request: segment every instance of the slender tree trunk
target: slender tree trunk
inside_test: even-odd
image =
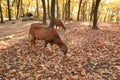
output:
[[[47,0],[48,6],[47,4],[48,12],[48,17],[50,20],[50,11],[49,4],[49,0]]]
[[[39,11],[38,4],[38,0],[36,0],[36,4],[37,8],[36,6],[37,17],[39,17]]]
[[[119,9],[116,13],[116,20],[114,21],[119,22]]]
[[[17,1],[15,0],[13,0],[12,4],[10,5],[13,7],[15,2]]]
[[[29,11],[30,1],[29,0],[28,5],[27,14]]]
[[[6,9],[6,17],[8,17],[8,9]]]
[[[89,12],[90,8],[90,4],[89,2],[87,6],[86,6],[88,11],[86,12],[89,14],[86,14],[87,18],[86,16],[87,21],[89,21],[89,17],[90,11]]]
[[[65,19],[69,19],[70,17],[70,0],[66,0],[65,9]]]
[[[18,19],[19,12],[20,0],[18,0],[17,5],[17,12],[16,19]]]
[[[20,7],[20,16],[24,16],[24,12],[23,5],[23,0],[20,0],[20,4],[21,2]]]
[[[113,16],[114,12],[113,11],[110,17],[110,21],[112,21],[112,19],[114,15]]]
[[[101,21],[100,16],[101,18],[100,12],[97,17],[97,20]]]
[[[8,10],[8,17],[10,21],[11,19],[11,13],[10,4],[9,0],[7,0],[7,4]]]
[[[64,7],[65,15],[65,19],[68,18],[68,0],[66,0],[65,9]]]
[[[57,11],[57,18],[59,18],[59,7],[58,0],[56,0],[57,9],[56,7]]]
[[[94,10],[94,18],[93,25],[92,29],[98,29],[97,24],[97,19],[98,21],[97,16],[99,5],[99,4],[101,0],[97,0],[96,3]]]
[[[85,21],[87,16],[86,17],[85,11],[86,13],[86,9],[87,5],[86,7],[87,2],[85,2],[82,7],[84,7],[82,11],[82,20]]]
[[[80,11],[82,0],[80,0],[79,5],[78,13],[77,16],[77,20],[79,20],[80,12]]]
[[[94,20],[93,19],[93,16],[94,12],[95,4],[94,0],[92,0],[92,6],[90,16],[90,21]]]
[[[70,0],[68,0],[68,18],[70,18]]]
[[[91,5],[90,7],[91,3],[89,3],[89,9],[88,7],[89,11],[88,16],[88,21],[90,21],[90,15],[89,14],[91,13],[90,8],[91,10]]]
[[[49,27],[54,27],[55,14],[55,0],[50,0],[52,1],[51,4],[51,18],[50,22]]]
[[[3,15],[2,11],[1,0],[0,2],[0,11],[1,23],[4,23],[3,19]]]
[[[64,19],[65,10],[65,6],[64,3],[65,5],[65,0],[63,0],[62,11],[62,19]]]
[[[46,24],[46,9],[45,4],[45,0],[42,0],[43,10],[43,24]]]
[[[104,23],[106,20],[107,16],[109,9],[109,8],[108,6],[104,19]]]
[[[20,18],[22,15],[22,0],[20,0]]]

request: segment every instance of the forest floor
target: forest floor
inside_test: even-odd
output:
[[[37,21],[31,21],[21,22],[20,20],[14,21],[15,20],[12,21],[8,21],[3,24],[0,24],[0,80],[120,80],[120,24],[111,23],[99,22],[98,24],[99,30],[93,30],[89,27],[86,27],[89,25],[88,22],[72,21],[65,24],[65,25],[67,29],[65,32],[61,29],[56,29],[64,43],[68,46],[68,50],[67,57],[63,59],[63,54],[58,48],[58,46],[54,45],[52,50],[49,44],[45,50],[44,45],[41,41],[37,41],[37,47],[41,45],[37,51],[32,51],[32,50],[29,46],[28,31],[30,27],[30,24],[35,22]]]

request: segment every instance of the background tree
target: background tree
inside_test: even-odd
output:
[[[119,16],[120,14],[119,15],[120,11],[120,7],[116,8],[116,20],[114,21],[119,22],[120,18]]]
[[[60,16],[59,11],[59,7],[58,0],[56,0],[56,4],[57,14],[57,18],[61,18],[60,17],[59,14]]]
[[[79,20],[80,12],[80,11],[82,0],[80,0],[79,3],[79,7],[77,16],[77,20]]]
[[[46,24],[46,9],[45,4],[45,0],[42,0],[43,12],[43,24]]]
[[[68,16],[72,17],[73,19],[77,19],[78,17],[82,20],[86,20],[85,21],[89,19],[91,21],[93,21],[93,14],[95,6],[96,0],[89,0],[89,1],[87,0],[56,0],[56,7],[55,5],[56,9],[55,12],[56,17],[59,17],[63,19],[66,17],[68,18]],[[21,16],[22,16],[29,11],[31,13],[35,16],[37,16],[39,11],[39,16],[43,16],[44,11],[42,10],[43,6],[42,3],[39,2],[42,0],[20,0],[20,5],[19,3],[18,5],[19,0],[9,0],[10,2],[9,1],[10,6],[9,7],[11,11],[10,10],[11,18],[15,18],[18,16],[16,15]],[[108,0],[110,1],[106,0],[101,0],[101,3],[99,8],[98,17],[98,21],[104,21],[105,19],[106,23],[108,21],[119,21],[120,18],[118,17],[120,16],[119,11],[120,11],[119,8],[120,1],[118,0]],[[7,6],[8,0],[0,0],[2,1],[1,6],[2,4],[2,8],[3,18],[9,18],[8,12],[9,14],[8,8],[8,4]],[[47,3],[46,8],[46,18],[47,20],[47,16],[50,20],[51,12],[50,14],[51,6],[51,0],[44,0],[45,3]],[[19,11],[17,6],[18,6],[19,4]],[[81,1],[81,5],[80,5],[80,1]],[[79,6],[80,7],[80,11],[79,8]],[[38,9],[37,7],[38,4]],[[79,17],[78,15],[79,12]],[[60,9],[57,9],[58,8]]]
[[[11,19],[11,13],[10,4],[9,0],[7,0],[7,4],[8,10],[8,17],[10,21]]]
[[[105,22],[107,17],[107,16],[109,9],[109,8],[108,6],[104,19]]]
[[[3,18],[2,8],[1,4],[1,0],[0,1],[0,13],[1,23],[4,23]]]
[[[20,4],[21,2],[20,7],[20,16],[23,16],[24,14],[23,4],[23,0],[20,0]]]
[[[37,17],[39,17],[39,11],[38,4],[38,0],[36,0],[36,7]]]
[[[47,0],[47,5],[48,13],[48,17],[50,20],[50,11],[49,0]]]
[[[51,0],[51,17],[49,27],[54,27],[55,14],[55,0]]]
[[[92,29],[98,29],[97,24],[97,19],[98,21],[97,16],[99,4],[101,0],[96,0],[96,2],[94,10],[94,16],[93,25]]]
[[[93,19],[93,15],[95,6],[95,0],[92,0],[92,4],[90,16],[90,21],[94,20]]]
[[[70,0],[68,0],[68,18],[70,18]]]
[[[65,0],[63,0],[62,7],[62,19],[64,19],[65,15]]]
[[[19,13],[20,1],[21,0],[17,0],[17,12],[16,19],[18,19]]]
[[[83,9],[82,7],[81,14],[81,18],[83,21],[87,20],[87,13],[86,15],[87,7],[87,1],[84,1],[82,5]]]
[[[70,0],[66,0],[65,9],[65,17],[66,19],[70,18]]]

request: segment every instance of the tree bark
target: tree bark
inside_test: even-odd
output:
[[[68,0],[68,18],[70,18],[70,0]]]
[[[38,4],[38,0],[36,0],[36,4],[37,8],[36,6],[37,17],[39,17],[39,13]]]
[[[21,2],[20,7],[20,16],[24,16],[24,12],[23,5],[23,0],[20,0],[20,4]]]
[[[8,10],[8,17],[10,21],[11,19],[11,13],[10,4],[9,0],[7,0],[7,4]]]
[[[50,11],[49,4],[49,0],[47,0],[48,6],[47,4],[48,12],[48,17],[50,20]]]
[[[46,24],[46,9],[45,4],[45,0],[42,0],[43,12],[43,24]]]
[[[0,2],[0,11],[1,23],[4,23],[3,19],[3,15],[2,11],[1,0]]]
[[[20,0],[18,0],[17,5],[17,12],[16,19],[18,19],[19,12]]]
[[[94,0],[92,0],[92,6],[90,16],[90,21],[94,20],[93,19],[93,16],[94,12],[95,4]]]
[[[51,18],[50,22],[49,27],[54,27],[55,14],[55,0],[50,0],[52,1],[51,4]]]
[[[109,22],[110,21],[112,21],[112,19],[114,15],[113,16],[114,12],[112,11],[110,18]]]
[[[63,0],[62,11],[62,19],[64,19],[65,13],[65,4],[64,6],[65,0]]]
[[[68,0],[66,0],[64,11],[65,11],[65,19],[68,18]]]
[[[94,10],[94,18],[93,25],[92,29],[98,29],[97,24],[97,19],[98,21],[97,16],[99,4],[101,0],[97,0],[96,3]]]
[[[86,13],[87,5],[86,7],[87,3],[88,2],[84,2],[82,8],[83,6],[82,12],[81,16],[82,15],[81,17],[83,21],[85,21],[87,16],[86,17],[85,11]]]
[[[69,19],[70,17],[70,0],[66,0],[65,9],[65,19]]]
[[[104,18],[104,22],[106,21],[108,20],[106,20],[109,9],[109,7],[108,7]]]
[[[80,11],[82,0],[80,0],[79,5],[78,13],[77,16],[77,20],[79,20],[80,12]]]
[[[58,0],[56,0],[57,8],[57,18],[59,18],[59,9]]]
[[[116,14],[117,15],[116,18],[116,22],[119,22],[119,9]]]

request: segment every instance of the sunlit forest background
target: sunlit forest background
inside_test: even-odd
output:
[[[16,18],[17,15],[18,14],[18,17],[19,17],[28,12],[34,13],[33,14],[35,18],[42,18],[43,10],[42,4],[41,0],[10,0],[10,8],[11,16],[12,18]],[[98,21],[119,21],[120,19],[120,1],[118,0],[101,0],[98,13]],[[89,21],[90,20],[90,16],[92,7],[92,3],[93,4],[95,0],[82,0],[81,6],[80,9],[79,20]],[[56,0],[56,9],[55,11],[56,15],[55,15],[57,18],[64,19],[66,14],[66,8],[67,4],[66,1],[68,0]],[[70,17],[74,19],[75,20],[77,20],[79,5],[80,0],[71,0],[70,5]],[[2,11],[4,19],[7,18],[8,18],[8,11],[7,0],[1,0],[1,3]],[[51,4],[50,6],[51,3],[51,0],[45,0],[46,13],[48,14],[47,18],[49,17],[50,11],[49,13],[51,6],[50,8]],[[17,12],[19,8],[19,12],[20,13],[17,13]]]

